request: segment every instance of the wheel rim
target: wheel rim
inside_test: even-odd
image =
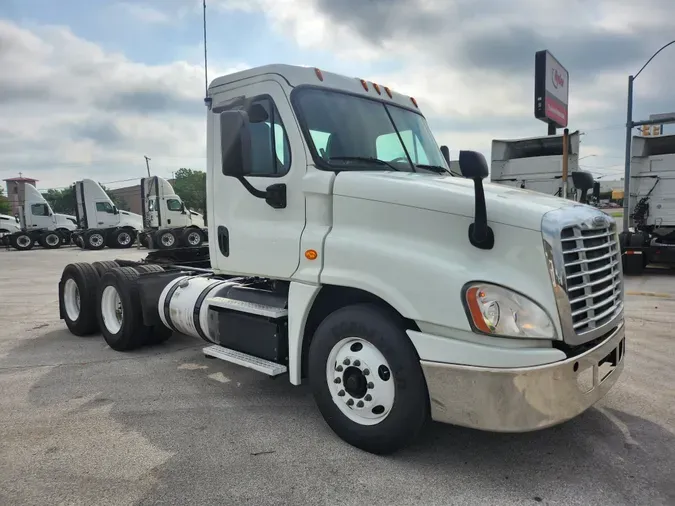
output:
[[[45,242],[50,246],[56,246],[59,242],[59,237],[55,234],[50,234],[45,238]]]
[[[102,235],[98,234],[92,234],[89,238],[89,242],[91,246],[97,247],[101,246],[104,242],[104,239]]]
[[[108,285],[104,290],[101,296],[101,313],[104,325],[111,334],[116,334],[121,329],[123,321],[123,307],[117,289],[113,286]]]
[[[374,345],[367,341],[356,337],[344,338],[334,346],[329,355],[326,368],[326,378],[332,399],[344,415],[351,420],[361,425],[374,425],[384,420],[391,411],[395,398],[395,384],[391,368],[384,356]]]
[[[17,238],[17,244],[22,247],[28,247],[31,243],[32,241],[30,237],[25,235],[22,235]]]
[[[131,238],[130,234],[124,232],[118,235],[118,243],[121,245],[127,245],[131,242]]]
[[[175,241],[173,234],[163,234],[161,237],[161,241],[163,245],[168,247],[173,245]]]
[[[79,289],[76,282],[70,277],[66,282],[64,288],[64,303],[66,312],[68,317],[71,321],[75,321],[79,318],[80,310],[80,296]]]
[[[199,244],[201,237],[200,239],[200,234],[197,232],[192,232],[188,235],[187,242],[191,245],[195,245]]]

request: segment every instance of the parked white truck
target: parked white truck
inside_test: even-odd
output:
[[[567,195],[563,195],[563,136],[559,135],[492,141],[490,178],[491,182],[566,198],[584,203],[589,203],[588,191],[594,188],[594,180],[590,173],[579,168],[579,154],[580,140],[579,131],[568,134],[568,188]],[[595,187],[596,199],[598,198],[599,182]]]
[[[9,245],[9,235],[15,232],[19,232],[21,229],[20,221],[18,216],[14,216],[2,214],[0,214],[0,244],[5,245]]]
[[[31,250],[36,244],[48,249],[54,249],[70,243],[72,231],[77,228],[75,216],[57,213],[55,214],[47,201],[34,186],[26,183],[24,191],[24,201],[19,209],[19,230],[14,231],[3,238],[9,245],[18,250]]]
[[[620,238],[624,257],[624,268],[627,274],[640,275],[646,266],[651,263],[675,265],[675,135],[664,135],[653,137],[633,136],[628,203],[629,217],[629,230],[623,231]]]
[[[376,83],[309,68],[273,64],[217,78],[210,85],[207,100],[207,197],[210,268],[150,264],[163,252],[153,252],[145,262],[77,263],[66,266],[59,284],[60,316],[74,335],[101,333],[111,348],[122,351],[161,341],[175,331],[206,340],[205,355],[275,376],[285,374],[293,386],[308,381],[322,415],[330,427],[348,443],[373,453],[390,453],[408,444],[428,419],[492,431],[517,432],[541,429],[572,419],[604,396],[622,373],[625,351],[622,273],[615,221],[596,209],[572,201],[493,184],[482,185],[489,169],[481,154],[463,150],[458,157],[463,178],[449,174],[445,146],[440,151],[415,100]]]
[[[141,194],[143,218],[145,229],[139,236],[142,245],[162,249],[168,249],[182,246],[189,247],[200,247],[207,236],[204,220],[201,214],[187,208],[180,197],[176,194],[170,182],[158,176],[141,179]]]
[[[161,177],[141,178],[141,201],[142,215],[118,209],[100,184],[90,179],[84,179],[74,184],[77,218],[80,228],[75,234],[75,241],[79,246],[87,249],[120,248],[132,247],[137,238],[142,246],[163,249],[175,248],[181,246],[200,247],[205,237],[203,217],[199,213],[186,209],[181,199],[175,193],[169,182]]]

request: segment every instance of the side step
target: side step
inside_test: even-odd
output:
[[[207,299],[208,305],[215,307],[237,311],[275,319],[284,317],[288,315],[288,310],[284,308],[279,308],[272,306],[220,297],[214,297]]]
[[[213,345],[202,349],[205,355],[216,358],[261,372],[270,376],[276,376],[284,373],[288,370],[286,366],[250,355],[230,349],[217,345]]]

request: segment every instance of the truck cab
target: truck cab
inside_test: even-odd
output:
[[[415,99],[381,84],[311,68],[272,64],[220,77],[210,83],[207,96],[207,203],[210,270],[164,265],[164,272],[135,274],[129,265],[104,273],[97,287],[98,299],[85,298],[93,309],[76,308],[70,293],[90,291],[80,273],[93,271],[80,265],[66,267],[59,286],[62,316],[73,333],[96,332],[96,324],[72,319],[78,314],[97,316],[104,339],[114,349],[127,350],[157,339],[156,329],[181,332],[207,341],[204,354],[274,376],[285,374],[294,386],[306,381],[327,424],[346,442],[373,453],[390,453],[408,444],[428,419],[490,431],[524,432],[559,424],[583,412],[605,395],[622,373],[625,350],[623,279],[615,222],[601,211],[573,201],[484,181],[489,171],[485,157],[473,151],[459,151],[459,173],[449,167],[449,148],[438,146]]]
[[[0,244],[5,245],[9,245],[9,235],[15,232],[21,231],[21,227],[19,217],[10,215],[0,214]]]
[[[84,179],[74,183],[73,188],[75,199],[77,220],[79,228],[75,235],[75,240],[78,245],[87,249],[101,249],[107,246],[115,248],[127,248],[132,246],[138,234],[143,228],[142,217],[134,213],[119,210],[98,182],[91,179]]]

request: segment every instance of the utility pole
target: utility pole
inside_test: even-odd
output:
[[[149,178],[151,177],[150,173],[149,162],[151,159],[148,157],[144,155],[145,161],[146,161],[146,165],[148,177]]]
[[[562,197],[567,200],[568,196],[568,179],[569,139],[569,129],[565,128],[563,132],[563,136],[562,140],[563,142],[562,169]]]

